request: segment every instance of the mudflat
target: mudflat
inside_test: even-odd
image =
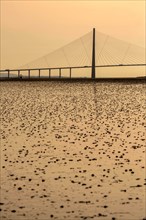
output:
[[[145,165],[145,126],[144,122],[145,110],[145,92],[144,83],[120,82],[71,82],[29,82],[1,82],[1,197],[0,210],[1,216],[1,220],[46,220],[55,219],[62,220],[99,219],[112,220],[116,219],[121,220],[139,220],[146,219],[145,200],[146,195],[145,191],[146,179],[145,174],[146,170]]]

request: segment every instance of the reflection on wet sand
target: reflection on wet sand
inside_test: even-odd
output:
[[[144,101],[145,97],[144,86],[142,83],[131,83],[127,81],[126,83],[91,82],[85,83],[74,82],[70,83],[60,82],[5,82],[1,83],[1,108],[2,128],[1,133],[2,137],[1,146],[1,219],[13,220],[56,219],[62,220],[87,219],[101,219],[140,220],[145,219],[146,215],[145,210],[145,187],[146,183],[145,174],[145,129],[144,120],[145,110]]]

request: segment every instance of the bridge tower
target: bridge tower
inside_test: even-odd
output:
[[[96,75],[95,70],[95,28],[93,28],[93,41],[92,54],[92,65],[91,78],[94,79],[95,79],[95,73]]]

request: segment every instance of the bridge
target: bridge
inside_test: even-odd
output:
[[[113,77],[118,77],[119,70],[121,70],[128,73],[129,69],[134,72],[136,68],[136,72],[137,71],[143,72],[140,74],[144,76],[146,64],[145,49],[139,46],[120,40],[108,35],[95,31],[95,28],[90,32],[70,43],[62,47],[57,50],[31,62],[17,69],[10,69],[0,70],[1,80],[6,79],[8,80],[13,79],[50,79],[57,78],[61,79],[68,78],[89,78],[94,79],[98,78],[104,69],[106,73],[109,72],[114,72],[114,69],[116,69],[116,75]],[[77,70],[83,70],[77,75]]]

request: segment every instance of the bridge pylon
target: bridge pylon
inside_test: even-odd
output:
[[[95,28],[93,28],[93,40],[92,53],[92,64],[91,77],[93,79],[95,79],[96,72],[95,71]]]

